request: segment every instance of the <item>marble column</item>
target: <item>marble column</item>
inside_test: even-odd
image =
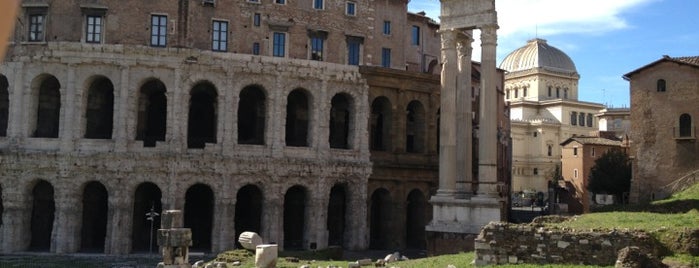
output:
[[[481,65],[481,84],[479,130],[479,171],[478,178],[479,182],[478,195],[497,196],[497,128],[497,116],[498,112],[497,99],[498,95],[496,77],[496,67],[497,25],[488,25],[481,28],[481,43],[482,48]]]
[[[456,100],[456,75],[454,71],[457,69],[457,56],[455,38],[455,32],[452,30],[441,30],[441,55],[442,59],[441,90],[440,124],[439,165],[439,188],[437,192],[437,196],[453,196],[455,191],[456,163],[456,120],[455,116]]]
[[[473,38],[471,37],[472,31],[469,30],[459,34],[457,38],[458,64],[458,72],[456,98],[456,135],[457,139],[456,148],[456,161],[457,165],[456,176],[456,198],[466,198],[472,194],[471,183],[473,178],[472,163],[472,93],[471,68],[472,46]]]

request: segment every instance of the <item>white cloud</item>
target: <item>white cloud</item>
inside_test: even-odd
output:
[[[622,13],[643,4],[659,0],[588,0],[584,1],[576,0],[496,0],[496,7],[500,29],[498,30],[499,44],[499,51],[511,51],[523,45],[526,40],[537,36],[545,38],[564,33],[569,34],[601,34],[630,27],[623,17]],[[440,3],[436,0],[414,0],[409,2],[409,11],[414,12],[425,11],[428,16],[438,20],[440,13]],[[475,42],[474,47],[474,57],[477,61],[480,57],[480,42]],[[478,40],[478,36],[474,33],[474,38]]]

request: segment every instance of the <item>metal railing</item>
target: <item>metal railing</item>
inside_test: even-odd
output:
[[[697,177],[699,177],[699,170],[696,170],[666,185],[661,187],[659,192],[668,195],[666,196],[662,196],[661,199],[668,197],[673,194],[684,190],[697,183],[698,182]]]

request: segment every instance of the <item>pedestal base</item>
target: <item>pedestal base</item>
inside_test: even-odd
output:
[[[501,221],[501,202],[497,197],[483,196],[474,196],[469,199],[459,199],[452,197],[445,197],[436,195],[431,198],[430,202],[433,206],[433,219],[426,227],[428,242],[428,254],[434,254],[457,253],[463,251],[469,251],[473,250],[473,241],[478,235],[482,227],[493,221]]]

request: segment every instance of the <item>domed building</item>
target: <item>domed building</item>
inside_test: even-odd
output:
[[[598,131],[597,113],[606,107],[602,104],[582,101],[578,101],[578,81],[580,77],[573,61],[562,51],[548,44],[546,40],[536,38],[528,41],[526,45],[513,51],[502,61],[500,68],[505,70],[505,97],[510,106],[512,149],[512,192],[541,192],[547,195],[548,181],[553,177],[561,163],[561,142],[574,135],[586,135]],[[564,170],[562,175],[565,179],[573,181],[582,179],[581,170],[574,168],[569,172]]]

